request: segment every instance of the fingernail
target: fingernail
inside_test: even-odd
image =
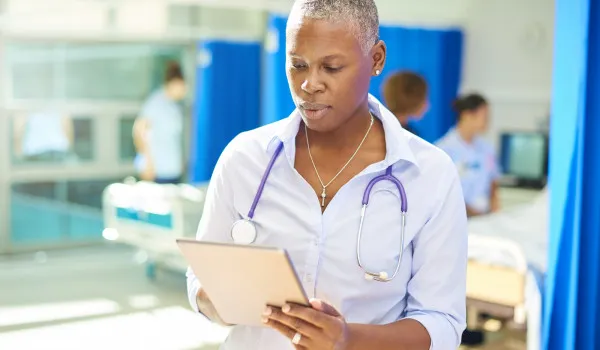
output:
[[[268,323],[269,319],[269,318],[265,316],[264,315],[261,319],[263,323],[266,323],[264,324]]]
[[[272,314],[272,309],[270,307],[266,307],[263,313],[266,316],[268,316]]]
[[[289,312],[291,308],[290,309],[290,305],[286,304],[282,307],[282,311],[285,313]]]

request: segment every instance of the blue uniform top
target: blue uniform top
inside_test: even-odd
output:
[[[148,137],[149,146],[151,155],[154,161],[155,173],[157,178],[167,178],[169,179],[181,177],[183,170],[183,142],[182,138],[183,120],[183,115],[179,104],[168,97],[163,89],[160,89],[155,92],[147,99],[142,108],[140,117],[148,120],[150,124],[150,131]],[[145,167],[145,160],[143,156],[138,154],[135,164],[137,170],[141,172]]]
[[[491,204],[490,200],[492,184],[500,175],[500,173],[493,147],[481,137],[476,137],[471,143],[467,143],[460,135],[455,128],[451,128],[441,139],[437,141],[436,145],[446,152],[457,166],[461,182],[466,203],[471,208],[480,212],[489,212],[491,208]]]

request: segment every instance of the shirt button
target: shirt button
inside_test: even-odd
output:
[[[312,276],[311,274],[307,274],[305,277],[305,281],[309,283],[312,282]]]

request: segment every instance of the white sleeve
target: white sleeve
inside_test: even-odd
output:
[[[462,333],[466,327],[466,277],[467,255],[467,222],[465,206],[458,174],[448,158],[446,171],[440,172],[448,178],[438,189],[439,196],[432,216],[413,241],[414,247],[412,277],[408,285],[407,311],[406,317],[420,322],[427,330],[431,337],[431,350],[456,350],[460,345]]]
[[[231,227],[238,217],[235,209],[233,205],[233,192],[231,180],[233,177],[231,166],[235,163],[231,161],[235,153],[236,137],[224,150],[218,160],[209,183],[205,199],[204,208],[197,232],[196,238],[203,241],[224,242],[230,240],[230,231]],[[188,299],[193,310],[199,311],[196,298],[201,285],[189,266],[186,274],[187,280]]]

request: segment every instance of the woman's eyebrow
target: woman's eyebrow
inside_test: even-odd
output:
[[[322,58],[322,60],[332,60],[337,58],[341,58],[345,57],[341,54],[331,54]],[[295,58],[302,58],[301,56],[295,53],[291,52],[289,54],[290,57]]]

